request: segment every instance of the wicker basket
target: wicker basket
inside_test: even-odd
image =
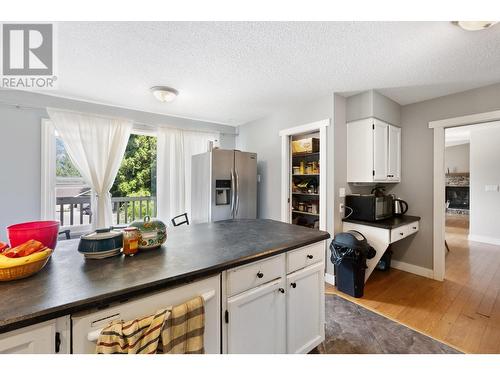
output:
[[[46,264],[50,258],[51,252],[46,258],[33,262],[22,265],[12,267],[8,268],[0,268],[0,281],[8,281],[20,279],[28,277],[36,273],[42,269]]]

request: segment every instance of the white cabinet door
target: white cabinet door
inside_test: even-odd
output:
[[[56,323],[54,319],[50,321],[23,328],[0,335],[0,354],[55,354]]]
[[[242,354],[269,353],[286,353],[286,306],[285,283],[284,277],[231,297],[227,301],[227,327],[227,351],[231,354],[238,353]]]
[[[365,119],[352,122],[347,124],[347,182],[371,182],[373,179],[373,148],[374,144],[373,139],[373,119]]]
[[[373,131],[373,181],[386,181],[388,173],[388,131],[389,125],[374,118]]]
[[[295,272],[287,276],[287,353],[307,353],[323,341],[325,336],[324,325],[325,320],[324,271],[324,263],[322,262],[310,266]]]
[[[389,125],[388,132],[388,171],[387,176],[389,181],[400,181],[401,161],[401,129],[395,126]]]

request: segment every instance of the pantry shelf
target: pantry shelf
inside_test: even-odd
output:
[[[307,215],[314,216],[318,217],[320,215],[318,214],[307,212],[296,210],[292,210],[292,212],[298,214],[302,214]]]

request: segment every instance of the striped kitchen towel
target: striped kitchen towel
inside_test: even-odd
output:
[[[162,342],[162,346],[161,350],[166,354],[204,354],[204,332],[205,324],[204,301],[202,297],[196,297],[184,303],[173,307],[170,315],[166,321],[161,336]]]
[[[96,350],[96,354],[156,354],[159,345],[161,333],[167,319],[170,314],[169,310],[164,309],[158,311],[156,314],[126,322],[122,321],[112,322],[102,330],[97,341]]]
[[[158,353],[173,354],[199,354],[204,353],[204,342],[203,338],[205,318],[204,313],[204,301],[202,297],[196,297],[172,308],[159,310],[156,314],[127,322],[121,321],[112,322],[102,330],[97,341],[96,354],[154,354]]]

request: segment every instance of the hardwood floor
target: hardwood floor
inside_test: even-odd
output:
[[[447,253],[445,281],[441,282],[393,269],[388,272],[375,271],[366,284],[364,297],[359,299],[348,296],[328,285],[326,289],[327,293],[336,294],[456,348],[461,351],[471,353],[500,353],[500,246],[467,241],[468,221],[459,216],[447,216],[446,238],[451,251]]]

